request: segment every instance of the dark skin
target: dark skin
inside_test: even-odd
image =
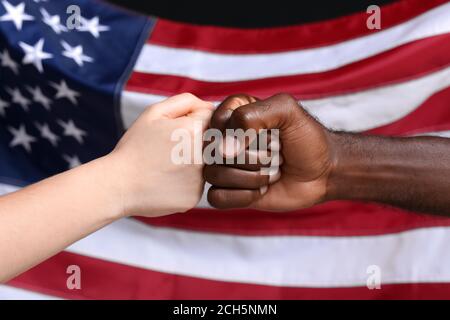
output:
[[[261,175],[259,165],[207,165],[204,170],[205,179],[213,185],[208,194],[208,201],[215,207],[224,209],[245,207],[270,211],[287,211],[310,207],[317,204],[332,200],[355,200],[377,202],[415,211],[446,216],[450,216],[450,139],[431,137],[394,138],[330,131],[309,115],[294,98],[286,94],[278,94],[262,101],[247,95],[238,95],[227,98],[214,113],[210,126],[221,130],[230,129],[280,129],[281,153],[284,160],[281,166],[281,178],[269,186],[267,192],[261,192],[260,188],[269,185],[268,175]]]

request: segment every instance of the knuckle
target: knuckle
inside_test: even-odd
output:
[[[252,119],[252,115],[251,113],[246,111],[245,108],[239,108],[235,110],[234,111],[231,116],[232,121],[240,127],[244,129],[245,129]]]
[[[183,93],[182,93],[178,95],[179,97],[184,99],[185,100],[189,101],[196,102],[200,100],[198,97],[191,93],[187,92]]]
[[[145,108],[142,113],[141,116],[144,117],[148,118],[153,111],[154,109],[158,107],[159,103],[155,103],[155,104],[150,105],[146,107]]]
[[[293,121],[293,119],[297,119],[302,117],[304,113],[304,110],[299,102],[292,95],[285,93],[280,93],[274,96],[276,100],[278,105],[282,106],[286,112],[287,119],[290,121]]]
[[[153,104],[146,107],[141,114],[137,117],[136,121],[140,121],[151,122],[157,118],[158,118],[161,113],[160,111],[161,109],[161,103],[158,102],[158,103]]]
[[[242,93],[237,94],[231,95],[226,98],[223,103],[226,105],[233,106],[231,107],[237,108],[257,101],[258,99],[250,95]]]
[[[286,93],[278,93],[280,94],[276,94],[274,97],[284,104],[293,106],[294,105],[298,105],[298,103],[296,99],[290,94]]]
[[[251,101],[250,96],[240,93],[242,94],[236,94],[232,95],[227,98],[227,102],[231,103],[238,106],[247,104]]]
[[[257,99],[249,95],[242,93],[238,94],[235,94],[231,95],[224,99],[224,100],[221,105],[232,107],[232,109],[238,108],[239,107],[256,101]]]

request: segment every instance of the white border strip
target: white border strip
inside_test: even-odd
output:
[[[321,72],[338,68],[343,66],[378,54],[413,41],[450,32],[450,2],[431,10],[419,16],[397,26],[370,35],[328,46],[310,49],[279,53],[267,54],[220,54],[187,49],[180,49],[148,44],[144,46],[135,66],[135,71],[158,74],[182,76],[204,81],[219,82],[229,82],[299,74]]]

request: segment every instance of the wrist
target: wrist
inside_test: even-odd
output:
[[[109,208],[110,211],[109,218],[115,220],[129,216],[127,215],[127,202],[128,204],[127,196],[129,188],[127,185],[126,174],[124,169],[120,164],[119,159],[112,153],[91,162],[90,165],[95,166],[98,189],[102,189],[103,197],[106,201],[105,206]]]
[[[385,199],[390,197],[390,190],[395,185],[404,183],[408,181],[413,173],[405,163],[413,154],[402,154],[401,149],[402,141],[398,142],[381,137],[347,133],[331,133],[330,138],[331,144],[332,166],[327,185],[327,200],[351,200],[374,201],[385,201]]]
[[[325,194],[322,202],[337,200],[337,188],[339,173],[339,160],[342,156],[341,150],[341,144],[339,134],[331,131],[327,131],[327,137],[329,153],[329,161],[330,167],[325,186]]]
[[[368,196],[364,194],[366,190],[364,186],[369,178],[371,168],[368,168],[365,160],[368,155],[366,149],[368,146],[364,144],[363,137],[349,133],[339,132],[331,132],[330,130],[328,137],[330,148],[330,158],[331,168],[328,176],[326,196],[326,201],[339,200],[350,200],[363,199]]]

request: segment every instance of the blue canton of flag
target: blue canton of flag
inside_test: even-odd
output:
[[[68,169],[101,156],[111,151],[122,131],[119,108],[120,95],[123,85],[153,23],[149,18],[134,15],[98,1],[76,0],[2,0],[0,4],[0,182],[22,186]],[[75,30],[67,23],[70,17],[67,8],[76,4],[80,10],[79,23]]]

